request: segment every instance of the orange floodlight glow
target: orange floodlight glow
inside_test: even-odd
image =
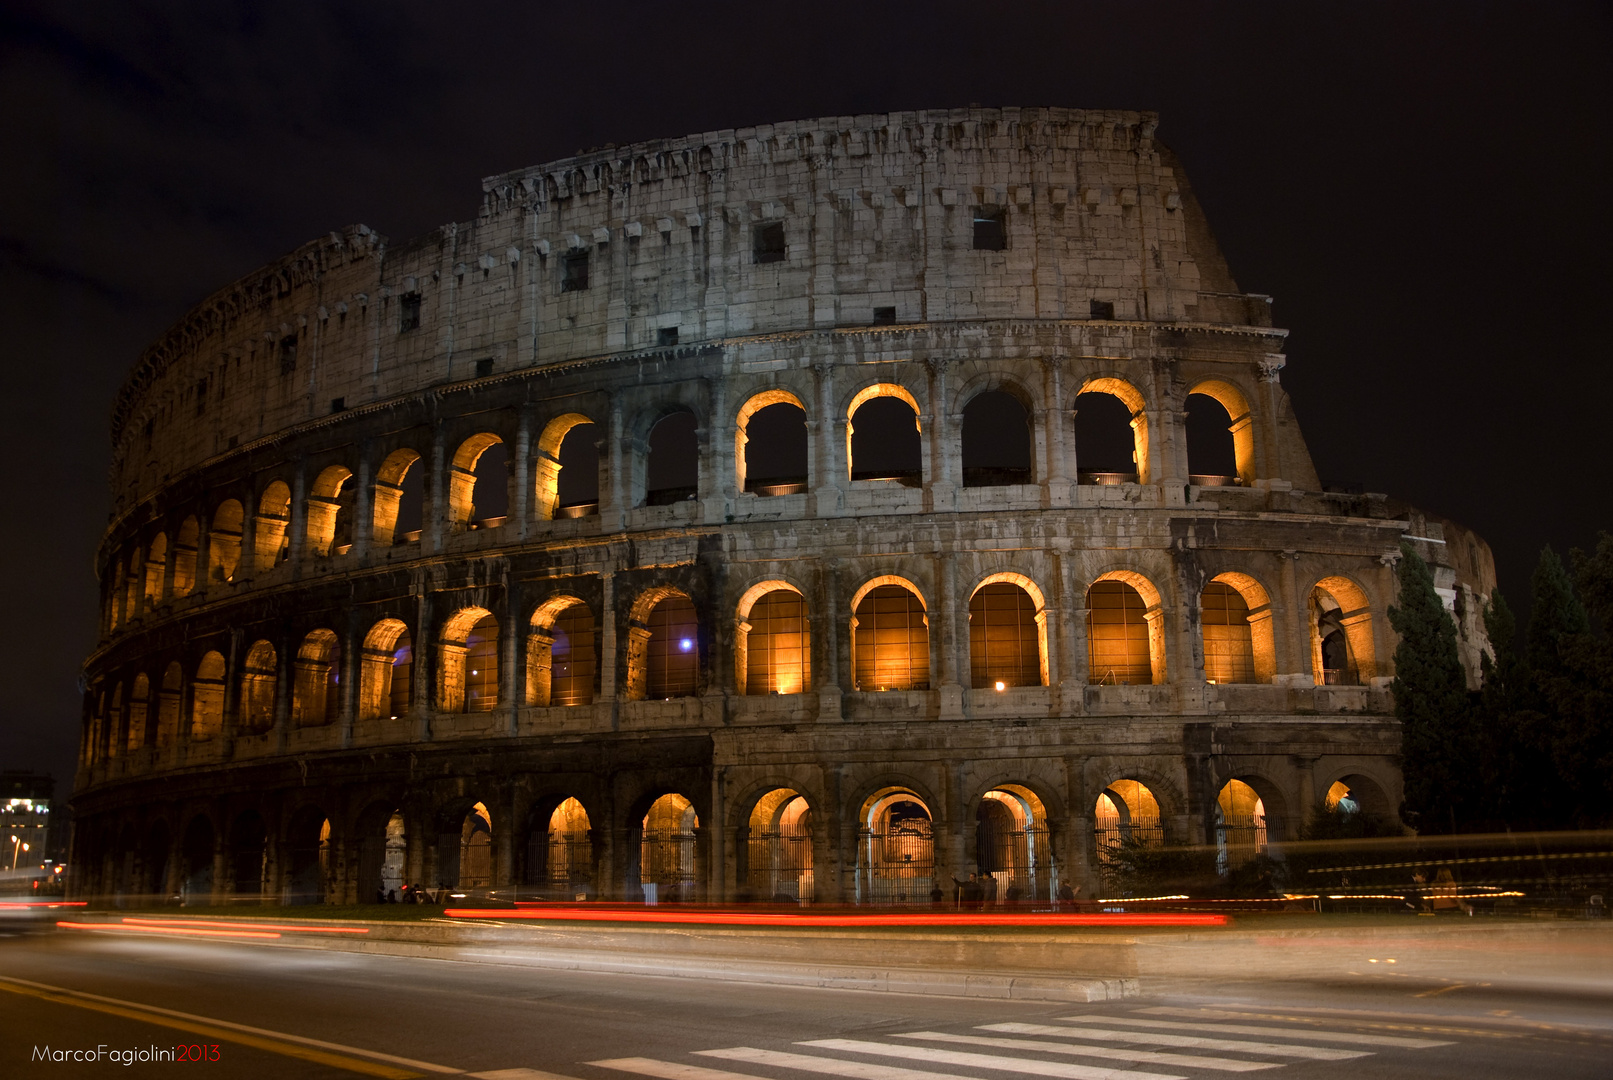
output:
[[[630,908],[524,907],[513,909],[448,908],[444,913],[451,918],[507,920],[530,920],[756,926],[857,928],[862,927],[932,926],[970,927],[989,926],[1061,927],[1212,926],[1225,926],[1228,920],[1226,915],[1193,913],[927,913],[849,913],[778,914],[724,910],[702,910],[634,907]]]
[[[282,936],[278,933],[253,931],[212,929],[197,927],[176,927],[136,925],[125,923],[88,923],[57,921],[56,926],[61,928],[123,932],[127,931],[179,935],[187,935],[241,939],[276,939]]]
[[[297,933],[326,933],[369,934],[369,928],[361,928],[326,926],[306,926],[217,921],[212,920],[202,921],[196,920],[129,917],[122,919],[123,923],[144,926],[195,927],[258,931],[271,931]]]

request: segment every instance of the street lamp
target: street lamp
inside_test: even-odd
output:
[[[21,842],[19,837],[13,834],[10,838],[14,846],[13,863],[11,869],[15,871],[17,864],[18,858],[21,848]]]

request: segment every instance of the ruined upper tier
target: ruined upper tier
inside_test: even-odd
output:
[[[1260,328],[1278,348],[1266,298],[1239,293],[1176,158],[1153,139],[1157,116],[1150,112],[1049,109],[965,109],[809,120],[610,148],[486,179],[479,216],[394,247],[365,225],[332,232],[209,297],[145,352],[117,399],[112,421],[114,514],[124,512],[179,470],[341,411],[377,407],[425,388],[655,347],[857,327],[890,320],[907,325],[1002,319]],[[1002,250],[977,249],[976,218],[996,212],[1002,221]],[[759,226],[782,224],[782,258],[761,257]],[[587,287],[568,287],[567,274],[585,254]]]

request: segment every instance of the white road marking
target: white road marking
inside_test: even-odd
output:
[[[477,1072],[466,1074],[472,1080],[575,1080],[573,1078],[558,1074],[530,1068],[519,1067],[515,1068]]]
[[[1231,1025],[1220,1023],[1199,1023],[1087,1014],[1083,1016],[1061,1017],[1061,1021],[1083,1023],[1117,1023],[1141,1027],[1176,1030],[1190,1030],[1249,1035],[1272,1035],[1319,1041],[1413,1048],[1428,1048],[1452,1045],[1450,1041],[1433,1040],[1394,1036],[1347,1033],[1253,1025]]]
[[[854,1080],[974,1080],[957,1074],[941,1073],[883,1065],[743,1047],[698,1052],[702,1055],[850,1078]]]
[[[1149,1064],[1183,1067],[1193,1067],[1232,1072],[1247,1072],[1282,1067],[1280,1063],[1251,1061],[1099,1046],[1088,1044],[1055,1043],[1037,1040],[1001,1038],[924,1031],[896,1034],[896,1038],[917,1039],[1013,1049],[1032,1050],[1071,1056],[1092,1057]]]
[[[1083,1038],[1150,1045],[1252,1053],[1317,1060],[1338,1061],[1370,1056],[1372,1052],[1235,1040],[1229,1040],[1159,1033],[1092,1028],[1080,1028],[1018,1023],[981,1025],[980,1030],[997,1031],[1008,1033]]]
[[[1064,1080],[1187,1080],[1183,1077],[1150,1073],[1127,1069],[1113,1069],[944,1050],[926,1047],[894,1046],[857,1040],[830,1039],[804,1042],[797,1045],[936,1063],[1023,1073],[1060,1078]]]
[[[586,1064],[670,1080],[762,1080],[752,1075],[681,1064],[640,1057],[593,1061]]]

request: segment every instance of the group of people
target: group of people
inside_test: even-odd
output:
[[[1009,905],[1016,904],[1027,899],[1025,886],[1018,877],[1009,877],[1005,886],[1000,887],[997,874],[975,872],[970,874],[965,881],[954,876],[953,906],[967,910],[977,910],[996,905],[1000,902]],[[1057,891],[1057,905],[1060,910],[1073,910],[1078,889],[1066,881],[1061,883]],[[938,881],[931,890],[930,899],[934,906],[944,905],[944,894]]]
[[[417,884],[409,884],[404,887],[400,896],[398,890],[378,887],[375,902],[379,904],[393,904],[397,903],[416,904],[433,904],[437,902],[436,896],[429,890],[424,889]]]

